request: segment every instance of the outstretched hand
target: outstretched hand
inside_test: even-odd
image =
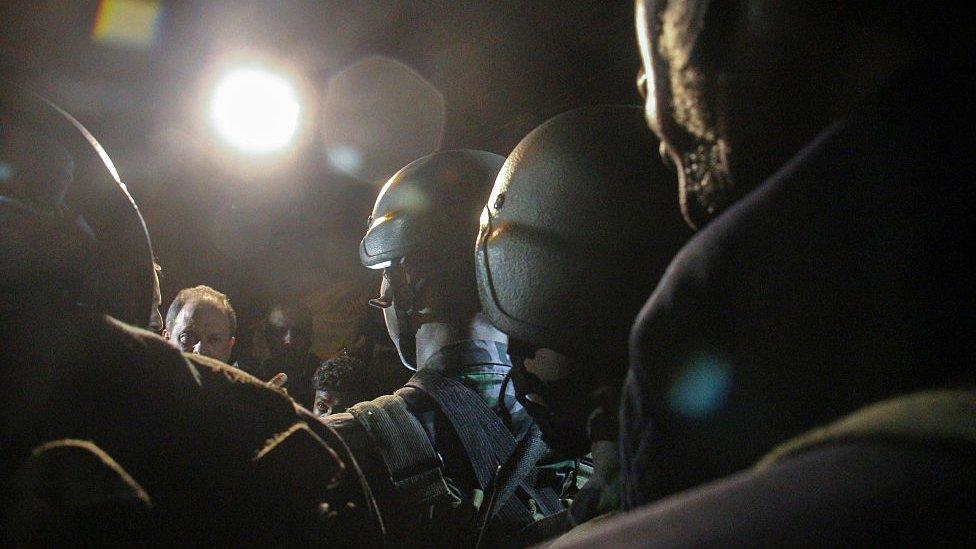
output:
[[[267,382],[267,386],[273,388],[280,389],[286,392],[288,390],[284,387],[288,380],[288,375],[282,372],[280,372]]]

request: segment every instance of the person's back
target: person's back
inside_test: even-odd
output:
[[[254,379],[214,360],[182,355],[160,338],[102,315],[70,309],[35,306],[28,311],[8,302],[4,304],[0,336],[4,342],[3,373],[8,380],[2,391],[3,478],[8,481],[34,448],[50,440],[77,439],[93,442],[122,466],[148,493],[159,522],[159,535],[169,543],[199,542],[203,540],[313,540],[340,531],[342,521],[327,521],[316,516],[322,502],[361,519],[370,513],[348,512],[347,502],[367,509],[361,490],[357,496],[355,464],[343,461],[313,430],[320,428],[298,413],[289,398]],[[50,331],[53,317],[63,322],[57,331]],[[329,489],[335,484],[347,484],[346,489]],[[39,333],[48,334],[38,346]]]
[[[962,263],[972,240],[971,205],[950,197],[971,183],[972,163],[954,141],[939,143],[950,135],[960,135],[953,103],[929,93],[910,94],[929,82],[912,79],[893,88],[881,105],[834,128],[779,174],[701,231],[673,264],[674,276],[666,279],[642,316],[633,351],[643,365],[634,369],[627,410],[630,452],[644,446],[628,472],[635,481],[635,504],[744,468],[773,445],[874,401],[917,389],[972,384],[971,355],[973,286]],[[672,463],[689,460],[703,448],[718,448],[701,467],[672,471]],[[716,381],[706,388],[665,384],[667,379],[692,378],[702,372]],[[653,400],[667,404],[650,423]],[[919,101],[935,101],[936,109],[915,107]],[[694,445],[672,445],[675,440],[695,440]],[[661,448],[686,449],[677,455]]]
[[[4,351],[0,366],[5,382],[0,390],[0,521],[4,544],[38,543],[35,532],[51,543],[93,543],[95,533],[99,542],[165,544],[247,543],[281,541],[304,543],[328,541],[351,545],[376,544],[381,528],[357,468],[340,439],[281,393],[212,359],[183,355],[159,337],[126,324],[147,325],[156,302],[151,247],[141,215],[98,143],[71,117],[45,101],[16,87],[0,86],[0,154],[16,175],[54,173],[51,177],[14,178],[0,183],[0,339]]]
[[[807,546],[966,545],[974,538],[972,466],[976,459],[976,394],[971,366],[974,288],[967,266],[973,234],[972,205],[972,50],[958,41],[957,15],[941,19],[947,8],[902,2],[821,6],[802,2],[661,3],[637,0],[637,27],[647,78],[647,120],[666,144],[662,152],[679,167],[683,214],[701,231],[674,261],[632,329],[631,368],[622,413],[624,484],[631,513],[556,546]]]
[[[750,126],[732,124],[689,138],[666,95],[692,93],[660,66],[677,58],[647,48],[645,58],[657,78],[653,123],[682,167],[686,214],[700,224],[708,223],[680,254],[639,318],[632,338],[632,370],[625,398],[623,441],[629,504],[635,506],[750,466],[772,446],[876,401],[925,388],[972,386],[973,285],[963,265],[972,240],[972,199],[959,191],[971,186],[974,162],[965,144],[970,142],[972,77],[941,61],[933,61],[899,42],[910,18],[894,6],[886,15],[901,22],[885,34],[872,35],[872,25],[864,21],[813,17],[798,23],[785,14],[763,16],[774,25],[799,25],[798,43],[823,28],[823,35],[863,26],[864,36],[852,34],[827,49],[841,59],[860,46],[866,50],[864,88],[840,89],[832,113],[822,113],[827,92],[812,87],[805,101],[782,91],[803,86],[799,76],[823,59],[785,54],[776,61],[793,64],[796,73],[787,76],[763,65],[729,92],[781,82],[761,103],[772,112],[753,115]],[[737,109],[756,100],[747,95],[728,95],[733,107],[718,108],[710,120],[737,121],[745,114]],[[700,148],[720,150],[702,174],[690,169],[697,153],[690,151],[697,138]],[[639,28],[645,38],[652,30],[650,6],[641,1]],[[708,24],[746,35],[753,28],[714,18]],[[804,125],[790,126],[775,114],[804,111]],[[721,100],[714,90],[689,108],[705,109]],[[744,45],[731,56],[743,63],[755,62]],[[823,78],[850,77],[841,63]],[[780,145],[767,142],[774,133],[783,134]],[[668,51],[692,46],[688,38]],[[784,40],[781,50],[790,52],[795,43]],[[758,129],[753,124],[769,120],[769,128]],[[714,199],[722,194],[732,205]]]
[[[518,439],[525,436],[532,422],[516,399],[513,386],[506,378],[511,365],[505,345],[497,342],[469,339],[452,343],[425,365],[395,395],[403,399],[404,409],[416,422],[414,430],[393,435],[425,436],[430,443],[432,462],[422,464],[415,472],[424,475],[438,469],[438,494],[422,503],[401,493],[400,482],[390,483],[390,469],[378,447],[374,433],[363,429],[362,411],[355,410],[328,416],[323,420],[346,441],[372,487],[385,524],[391,533],[401,534],[395,543],[407,546],[452,546],[473,544],[480,525],[476,521],[479,509],[487,503],[496,469],[512,451]],[[530,522],[534,510],[542,517],[559,511],[555,489],[561,486],[567,473],[565,462],[550,469],[543,468],[535,473],[531,485],[546,495],[536,496],[538,508],[533,510],[525,505],[532,495],[518,494],[522,501],[512,505],[522,510],[510,508],[491,526],[496,535],[511,535]],[[444,406],[456,406],[445,413]]]

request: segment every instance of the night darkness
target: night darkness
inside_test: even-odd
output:
[[[204,283],[228,294],[239,314],[239,349],[247,352],[253,327],[273,299],[298,296],[317,308],[320,351],[331,352],[343,339],[343,311],[359,312],[362,299],[377,283],[375,275],[358,265],[357,246],[379,184],[398,167],[421,155],[409,147],[397,149],[400,139],[414,139],[395,118],[411,114],[410,100],[387,116],[381,95],[363,97],[380,104],[353,107],[327,99],[330,82],[344,70],[379,56],[395,60],[425,79],[443,98],[444,119],[438,148],[482,148],[504,155],[530,130],[553,115],[578,106],[602,103],[640,103],[633,81],[639,62],[633,31],[633,7],[630,1],[420,2],[333,0],[321,2],[160,2],[151,35],[138,44],[97,39],[99,2],[5,2],[0,11],[0,61],[5,77],[19,79],[73,113],[103,143],[144,214],[162,270],[163,311],[179,289]],[[207,119],[206,104],[221,72],[240,63],[255,63],[282,71],[301,89],[299,129],[289,149],[266,158],[233,151],[220,143]],[[368,170],[373,181],[362,181],[337,169],[327,153],[327,139],[338,140],[367,126],[358,139],[393,139],[394,146]],[[358,85],[368,86],[369,74]]]

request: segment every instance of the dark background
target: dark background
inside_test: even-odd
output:
[[[360,315],[363,296],[379,283],[377,276],[358,265],[357,245],[379,186],[376,181],[359,181],[332,168],[322,152],[323,93],[337,72],[374,54],[392,58],[416,71],[443,95],[447,113],[440,148],[476,148],[506,155],[527,132],[553,115],[578,106],[601,103],[639,103],[634,80],[639,61],[633,30],[632,4],[629,0],[436,1],[337,0],[309,1],[157,2],[162,9],[153,41],[143,47],[99,42],[92,38],[99,1],[5,1],[0,8],[0,68],[5,78],[18,78],[62,106],[86,125],[105,147],[144,214],[162,268],[163,311],[179,288],[207,283],[229,295],[240,316],[239,347],[247,352],[252,328],[274,298],[301,297],[316,307],[319,352],[330,353],[344,336],[330,334],[348,330],[341,317]],[[245,158],[220,146],[205,120],[204,104],[218,68],[237,59],[260,59],[284,69],[303,87],[302,136],[290,152],[274,160]]]

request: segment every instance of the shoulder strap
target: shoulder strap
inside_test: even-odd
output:
[[[396,494],[405,501],[425,505],[444,500],[452,501],[457,498],[449,491],[441,471],[441,460],[434,450],[424,429],[407,408],[402,397],[395,395],[384,395],[372,401],[358,403],[347,410],[365,429],[377,447],[388,472]]]
[[[480,488],[485,491],[490,487],[498,467],[508,461],[518,442],[502,421],[481,398],[477,397],[459,381],[422,368],[405,385],[422,391],[435,401],[449,421],[465,450],[473,469]],[[537,490],[523,478],[518,484],[537,504],[545,516],[559,511],[558,497],[550,490]],[[504,508],[509,501],[514,504],[518,499],[497,502],[498,508]],[[520,504],[518,514],[532,514],[525,506]]]

